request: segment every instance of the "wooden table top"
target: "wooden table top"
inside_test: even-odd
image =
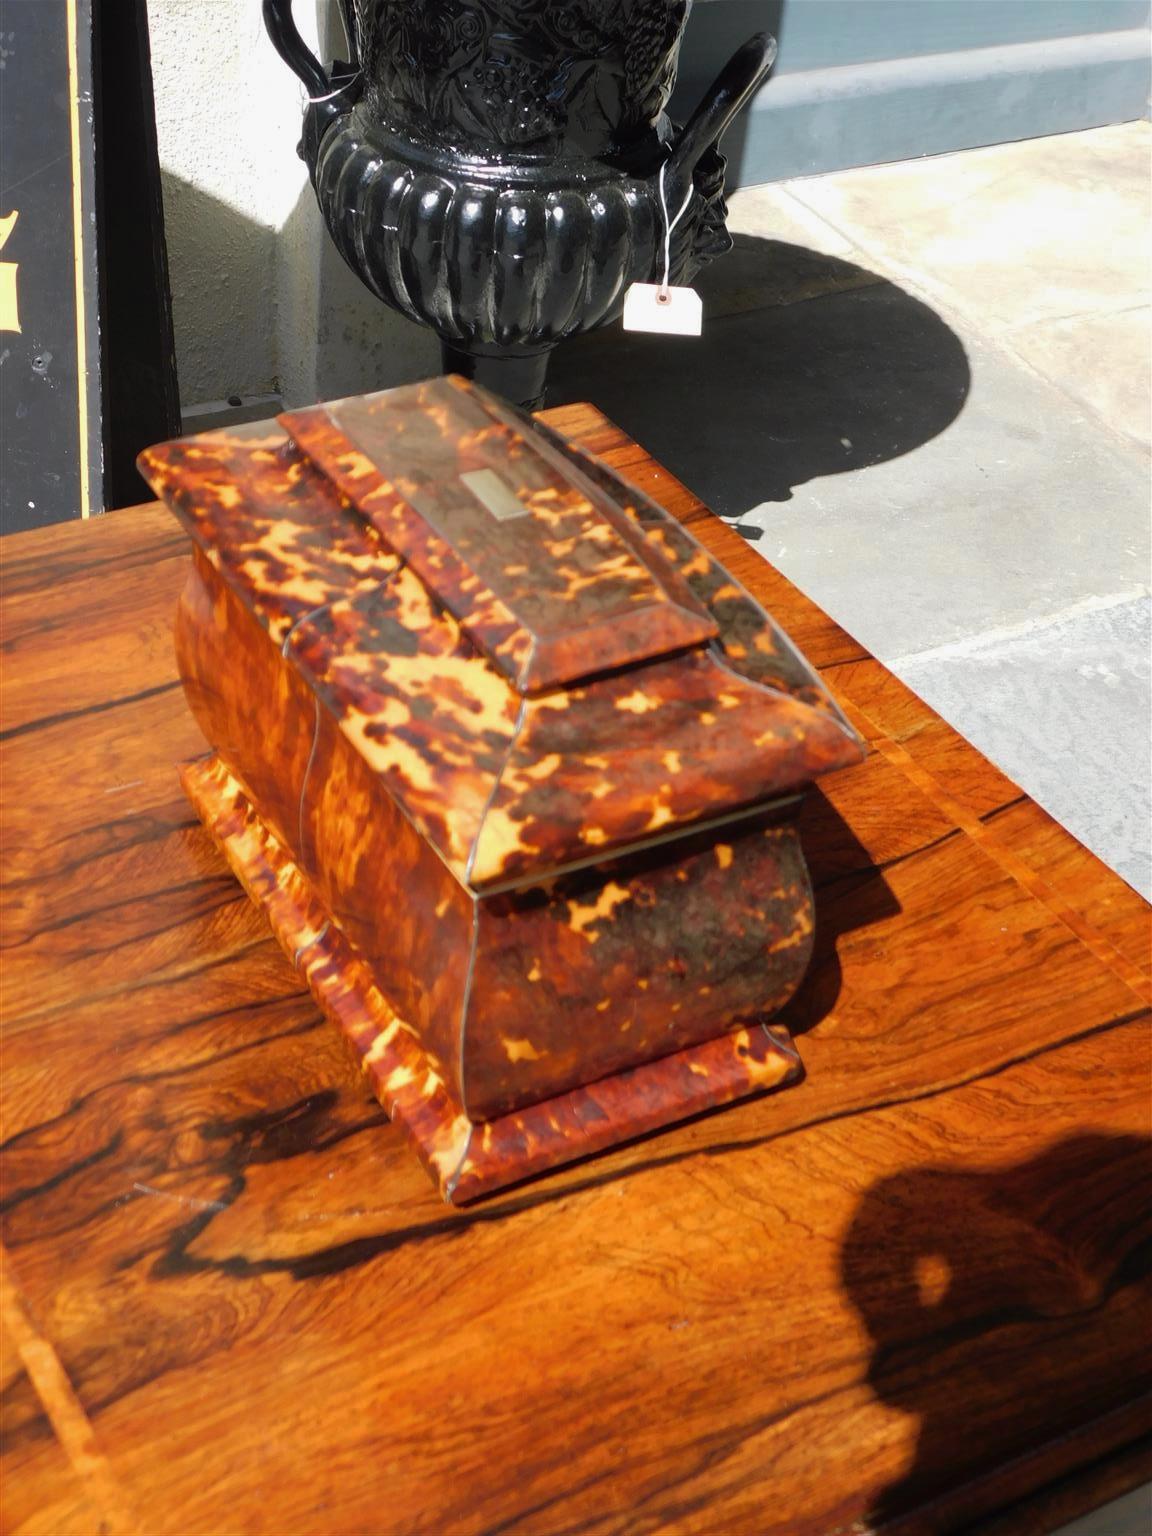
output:
[[[175,676],[169,622],[187,563],[187,541],[155,505],[5,540],[3,1051],[4,1532],[180,1536],[710,1532],[800,1536],[851,1532],[1042,1531],[1147,1476],[1150,1256],[1149,921],[1147,905],[688,493],[588,406],[548,414],[666,504],[762,599],[829,681],[871,746],[866,763],[827,780],[803,813],[820,923],[816,962],[787,1016],[808,1069],[805,1083],[647,1138],[462,1211],[449,1210],[353,1073],[338,1043],[180,796],[174,763],[203,749]]]

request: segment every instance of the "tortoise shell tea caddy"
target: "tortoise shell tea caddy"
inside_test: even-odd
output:
[[[795,1080],[801,1065],[786,1028],[771,1021],[802,979],[813,944],[813,901],[795,822],[802,791],[816,776],[860,760],[862,746],[815,674],[765,612],[673,518],[591,458],[462,379],[448,378],[283,414],[278,420],[161,444],[141,456],[142,471],[191,535],[195,557],[176,620],[177,659],[189,703],[212,751],[181,770],[192,803],[325,1012],[342,1032],[369,1084],[450,1202],[461,1202],[690,1115]]]

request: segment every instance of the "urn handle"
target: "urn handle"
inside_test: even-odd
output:
[[[730,58],[706,92],[676,142],[668,161],[674,203],[679,201],[687,191],[697,164],[706,151],[717,142],[743,105],[762,81],[775,60],[777,52],[776,39],[765,31],[751,37]]]
[[[351,109],[359,95],[360,68],[355,56],[356,41],[353,28],[346,27],[354,52],[352,63],[336,60],[327,73],[301,38],[292,14],[292,0],[263,0],[263,19],[268,36],[281,57],[304,84],[309,97],[304,119],[303,137],[297,149],[314,176],[321,143],[329,127]]]
[[[263,17],[265,28],[274,47],[284,61],[304,84],[311,98],[326,96],[333,88],[329,78],[318,60],[304,42],[295,23],[292,11],[292,0],[263,0]]]

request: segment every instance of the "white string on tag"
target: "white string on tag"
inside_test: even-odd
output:
[[[652,332],[673,335],[699,336],[702,331],[702,304],[699,296],[691,287],[671,285],[671,236],[689,207],[695,189],[690,179],[683,203],[673,218],[669,216],[665,183],[666,161],[660,167],[657,190],[663,225],[663,273],[659,283],[631,283],[625,295],[622,321],[624,330]]]
[[[684,201],[675,217],[670,219],[667,203],[664,178],[668,163],[666,159],[661,166],[658,181],[658,195],[664,226],[663,256],[664,260],[663,276],[659,285],[656,302],[663,305],[671,302],[670,295],[671,238],[674,230],[687,210],[692,197],[693,185],[690,179]]]

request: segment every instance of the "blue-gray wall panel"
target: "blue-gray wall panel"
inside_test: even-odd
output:
[[[751,32],[767,28],[781,39],[777,68],[743,122],[724,142],[732,164],[731,185],[741,185],[1104,125],[1146,115],[1150,88],[1148,0],[697,0],[686,40],[673,112],[683,118],[726,57]]]

